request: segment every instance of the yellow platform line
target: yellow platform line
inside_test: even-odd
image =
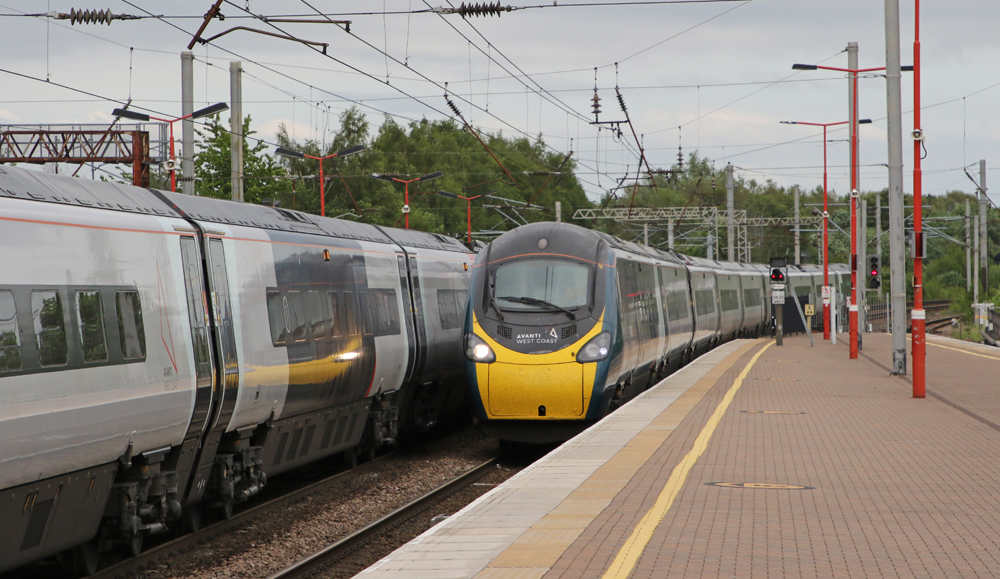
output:
[[[569,495],[554,509],[534,524],[478,574],[474,579],[539,579],[549,571],[594,520],[612,501],[669,437],[683,420],[722,377],[746,354],[758,346],[763,340],[748,340],[709,369],[618,452]],[[650,395],[658,395],[654,388]]]
[[[652,508],[644,516],[621,549],[610,567],[604,575],[602,579],[625,579],[630,574],[659,524],[674,502],[695,462],[705,451],[711,438],[725,413],[752,367],[760,357],[774,342],[769,342],[754,355],[736,379],[696,439],[692,449],[675,468]]]
[[[925,344],[930,345],[937,347],[951,350],[971,355],[995,360],[1000,361],[1000,357],[986,355],[959,348],[952,347],[939,344],[933,342],[929,340],[925,340]],[[913,340],[909,337],[905,338],[909,341]]]

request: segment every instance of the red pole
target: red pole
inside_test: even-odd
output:
[[[913,175],[915,256],[914,261],[914,306],[911,314],[912,326],[913,390],[913,398],[925,398],[925,355],[926,351],[925,332],[925,312],[923,308],[922,281],[923,242],[922,233],[922,179],[921,156],[922,140],[915,138],[913,143],[914,147],[914,171]],[[913,73],[914,83],[914,134],[921,130],[920,74],[919,9],[919,0],[915,0],[915,29]]]
[[[325,183],[323,165],[323,159],[319,159],[320,192],[321,210],[321,216],[325,216]]]
[[[409,213],[408,208],[409,210],[408,195],[408,186],[410,181],[404,181],[404,204],[408,211],[405,214],[405,228],[409,230]]]
[[[472,198],[466,198],[467,202],[467,235],[468,243],[472,244],[471,243],[471,202]]]
[[[827,126],[823,124],[824,163],[823,186],[824,197],[823,212],[824,210],[823,231],[824,271],[824,286],[829,286],[828,231],[828,202],[827,179]],[[824,300],[823,307],[823,318],[824,340],[830,340],[831,328],[831,308],[829,298]]]

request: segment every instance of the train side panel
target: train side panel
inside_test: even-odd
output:
[[[4,390],[0,410],[0,487],[10,499],[0,513],[6,523],[0,531],[0,572],[84,542],[96,533],[121,462],[182,443],[196,411],[197,383],[192,371],[193,359],[183,286],[176,220],[13,199],[0,199],[0,241],[6,261],[0,271],[0,321],[3,344],[0,374]]]
[[[740,282],[739,276],[737,272],[726,269],[717,271],[716,277],[718,286],[720,319],[720,338],[726,340],[734,338],[740,330],[743,320],[743,313]]]
[[[659,268],[661,296],[664,305],[662,314],[667,321],[669,332],[669,342],[667,354],[668,364],[671,369],[676,369],[687,355],[688,351],[691,347],[694,334],[694,321],[691,301],[689,295],[688,271],[684,267],[678,264],[670,264]]]
[[[5,322],[4,368],[0,370],[5,390],[0,426],[0,488],[116,460],[130,449],[137,453],[181,442],[187,430],[194,406],[194,389],[180,271],[180,256],[172,221],[154,217],[122,221],[119,214],[4,199],[2,212],[5,265],[0,271],[0,290],[7,305],[5,314],[16,312],[14,323]],[[35,240],[31,252],[18,249],[25,239]],[[127,320],[121,327],[116,319],[119,314]]]

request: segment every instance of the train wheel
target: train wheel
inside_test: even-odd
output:
[[[99,535],[84,543],[72,549],[72,554],[73,566],[76,573],[82,576],[89,576],[96,573],[98,566],[100,540]]]
[[[142,552],[143,536],[140,534],[125,540],[126,553],[131,557],[136,557]]]
[[[199,530],[201,526],[202,514],[202,504],[199,502],[184,507],[181,516],[181,522],[185,531],[193,533]]]
[[[234,507],[234,501],[230,499],[224,502],[219,508],[219,512],[223,520],[227,520],[231,518],[233,513]]]
[[[358,452],[357,447],[346,450],[341,453],[341,460],[344,467],[349,470],[356,468],[358,465]]]

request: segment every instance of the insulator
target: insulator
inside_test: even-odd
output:
[[[103,10],[71,9],[69,14],[59,14],[57,19],[69,19],[72,25],[79,23],[86,24],[110,24],[112,20],[129,20],[136,19],[139,17],[125,14],[114,15],[110,9]]]
[[[623,113],[628,114],[626,106],[624,102],[623,97],[616,87],[616,95]]]
[[[453,13],[458,13],[464,18],[471,16],[499,16],[501,12],[509,12],[515,9],[511,6],[503,6],[499,1],[494,4],[485,3],[481,4],[477,3],[476,4],[463,2],[458,9],[454,9]]]
[[[449,99],[445,99],[448,105],[455,114],[457,116],[461,118],[461,113],[458,108],[457,105],[455,105],[453,101]]]
[[[602,112],[600,105],[600,98],[596,92],[595,93],[592,98],[592,104],[593,112],[596,116]]]

